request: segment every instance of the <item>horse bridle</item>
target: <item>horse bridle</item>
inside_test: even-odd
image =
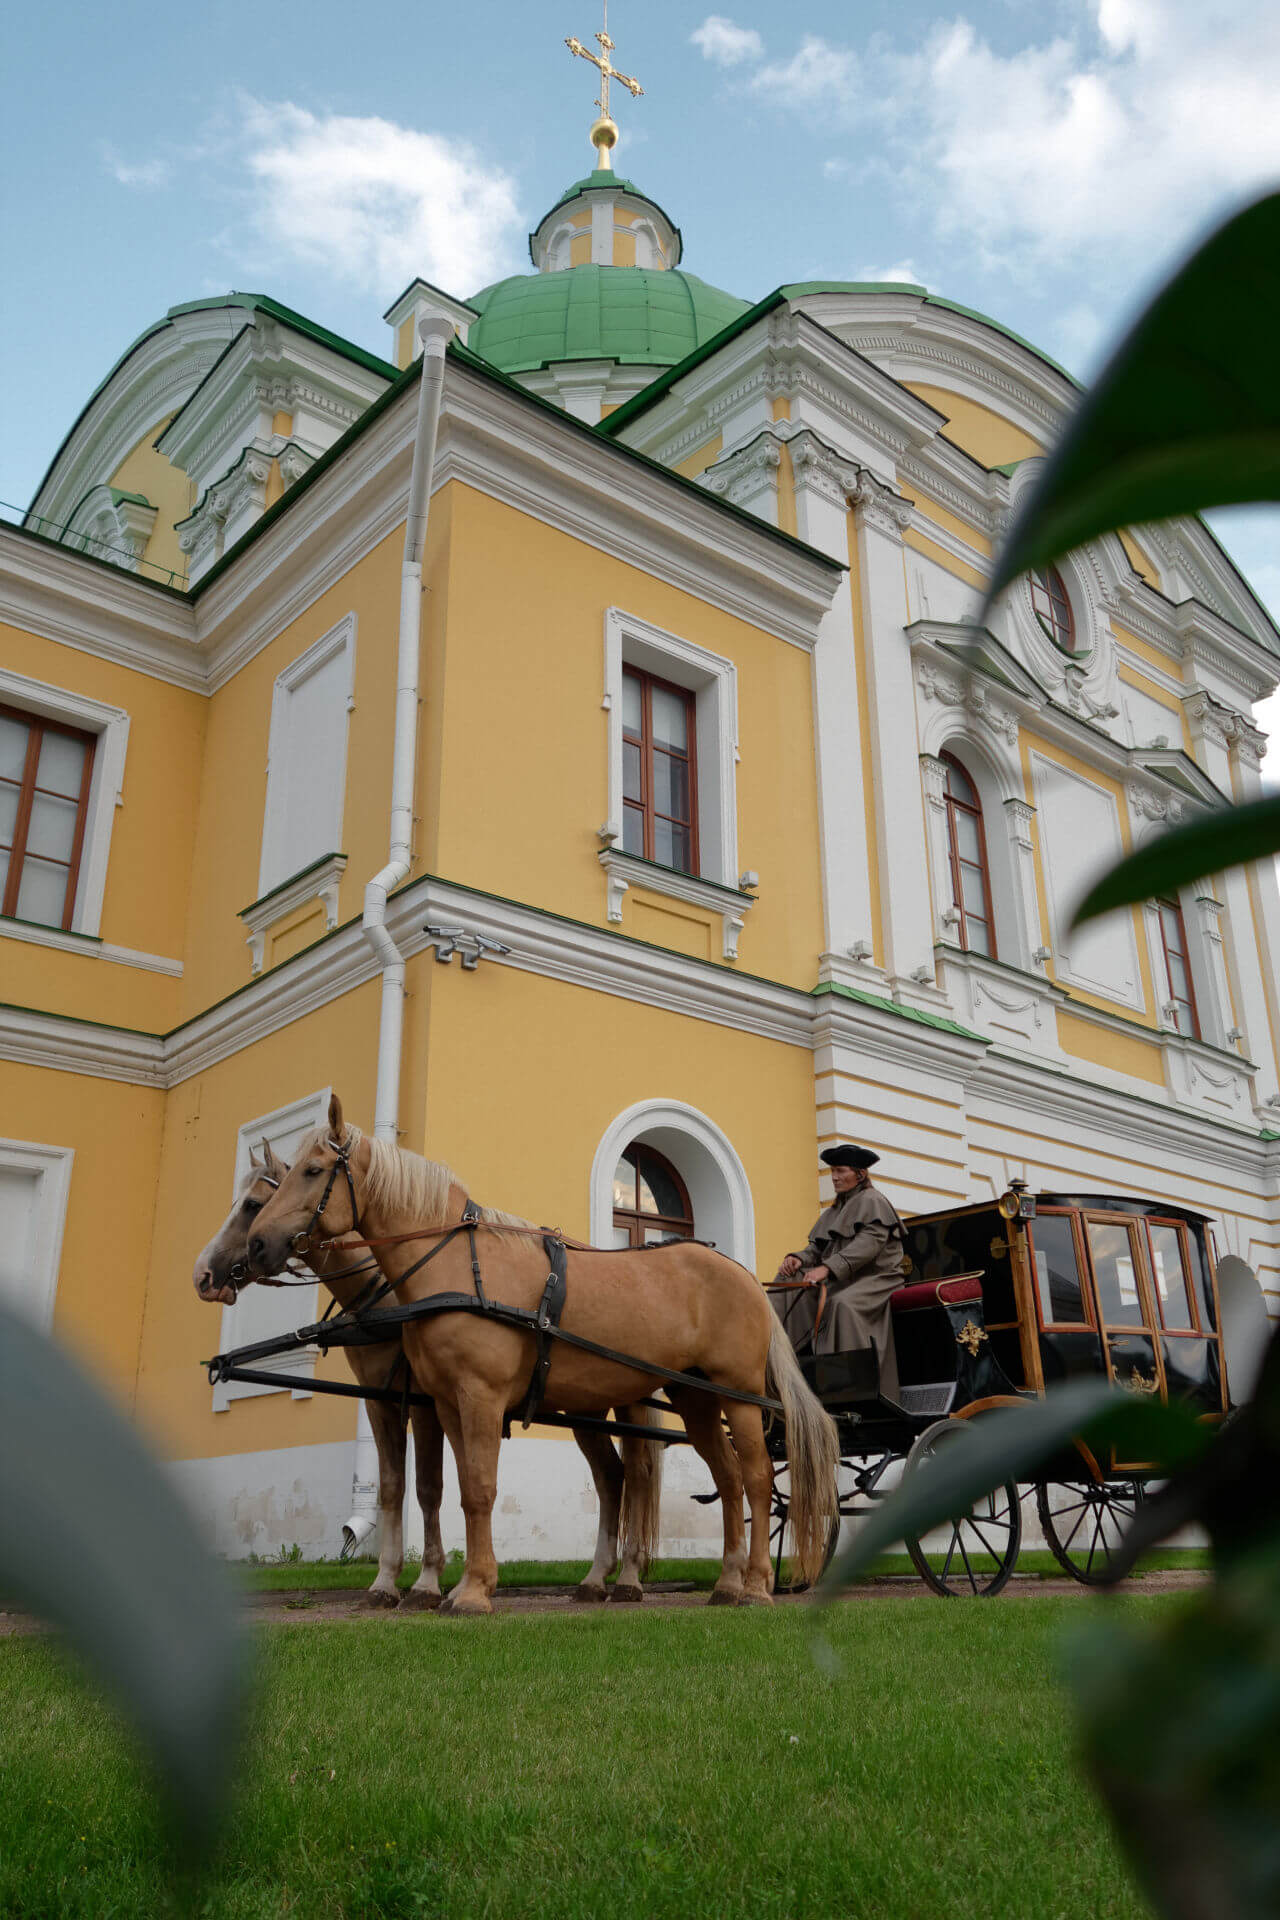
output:
[[[306,1228],[293,1236],[290,1242],[290,1251],[301,1258],[311,1250],[312,1237],[320,1223],[332,1193],[340,1168],[345,1176],[353,1218],[351,1233],[359,1234],[362,1230],[360,1212],[356,1196],[350,1163],[351,1144],[350,1137],[339,1143],[330,1137],[324,1143],[335,1151],[336,1156],[320,1199]]]

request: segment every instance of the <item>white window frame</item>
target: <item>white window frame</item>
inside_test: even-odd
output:
[[[738,756],[737,671],[733,661],[612,606],[605,614],[604,706],[609,714],[608,777],[608,822],[621,846],[623,810],[623,673],[626,666],[650,673],[695,693],[700,874],[694,877],[737,890],[738,874],[736,771]]]
[[[328,1086],[243,1124],[238,1131],[231,1199],[235,1198],[249,1170],[251,1156],[264,1138],[272,1145],[302,1127],[320,1127],[325,1121],[332,1089]],[[291,1397],[296,1400],[312,1397],[308,1383],[313,1376],[319,1349],[311,1345],[271,1359],[269,1369],[297,1377],[298,1384],[291,1389]],[[284,1388],[235,1381],[218,1383],[213,1389],[213,1411],[224,1412],[235,1401],[283,1392]],[[286,1296],[296,1308],[295,1326],[312,1324],[317,1317],[317,1282],[290,1287]],[[219,1351],[224,1352],[246,1342],[237,1326],[238,1305],[223,1307]]]
[[[95,754],[71,932],[96,938],[99,932],[115,812],[123,803],[123,782],[130,723],[128,712],[72,691],[41,682],[0,667],[0,702],[39,717],[95,735]],[[48,930],[65,939],[61,928]]]
[[[74,1157],[74,1149],[9,1139],[0,1139],[0,1169],[37,1176],[37,1229],[34,1237],[36,1253],[29,1320],[45,1333],[52,1328],[59,1275],[61,1251]]]
[[[336,838],[342,839],[350,713],[354,710],[355,659],[357,620],[352,610],[279,672],[274,683],[268,743],[267,771],[258,890],[259,900],[276,889],[300,869],[289,867],[281,839],[281,824],[284,818],[284,796],[280,788],[289,695],[309,677],[344,650],[347,661],[345,702],[349,725],[343,729],[337,783],[340,800]],[[341,851],[340,845],[320,850],[321,855]]]

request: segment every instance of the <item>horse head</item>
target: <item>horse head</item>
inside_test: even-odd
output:
[[[288,1166],[273,1151],[266,1139],[261,1142],[261,1159],[254,1151],[228,1216],[197,1257],[193,1271],[193,1284],[199,1297],[209,1303],[234,1304],[239,1288],[255,1277],[249,1270],[248,1241],[256,1218],[289,1172]]]
[[[295,1161],[253,1221],[247,1250],[252,1278],[279,1272],[292,1255],[309,1259],[319,1251],[321,1244],[360,1230],[361,1196],[368,1159],[368,1143],[359,1130],[346,1124],[337,1094],[330,1098],[327,1126],[314,1131],[300,1146]]]

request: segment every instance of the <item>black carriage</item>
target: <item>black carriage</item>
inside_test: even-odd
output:
[[[865,1516],[915,1464],[938,1455],[973,1414],[1043,1394],[1047,1387],[1082,1375],[1106,1378],[1134,1393],[1187,1400],[1207,1419],[1220,1419],[1229,1407],[1212,1239],[1206,1217],[1186,1209],[1134,1198],[1028,1191],[1017,1183],[997,1200],[914,1217],[906,1222],[907,1273],[891,1302],[900,1386],[897,1402],[881,1396],[875,1348],[804,1359],[805,1376],[837,1423],[840,1441],[839,1506],[841,1521]],[[1149,1463],[1095,1454],[1081,1442],[1049,1464],[1033,1490],[1007,1484],[930,1540],[905,1540],[913,1565],[939,1594],[997,1594],[1014,1572],[1021,1543],[1023,1495],[1032,1493],[1045,1542],[1065,1572],[1085,1584],[1102,1584],[1152,1471]],[[774,1543],[779,1571],[787,1517],[787,1483],[783,1466],[774,1485]],[[770,1449],[780,1461],[780,1435],[770,1432]],[[828,1559],[837,1547],[839,1522],[829,1536]]]

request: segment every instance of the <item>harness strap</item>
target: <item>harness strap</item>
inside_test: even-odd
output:
[[[520,1413],[522,1427],[527,1429],[540,1407],[544,1397],[551,1356],[552,1337],[558,1329],[567,1294],[566,1254],[563,1242],[548,1234],[542,1241],[551,1265],[536,1316],[534,1332],[536,1355],[531,1378]]]

